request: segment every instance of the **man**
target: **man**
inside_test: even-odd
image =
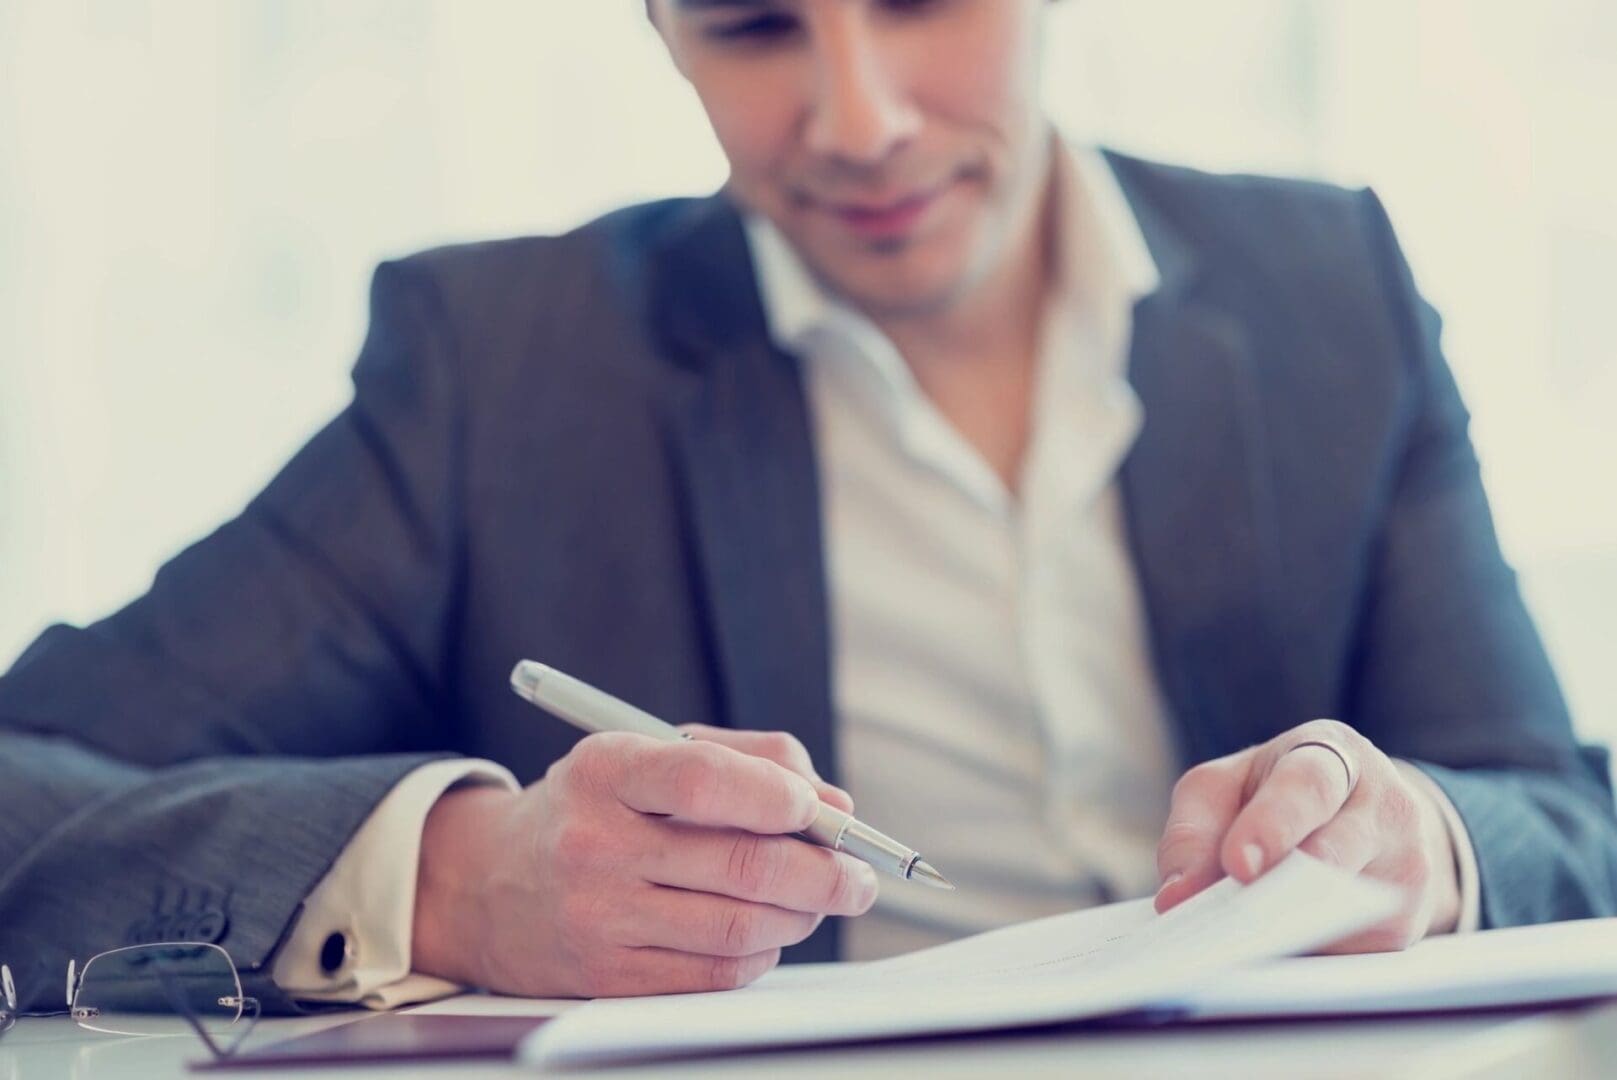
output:
[[[647,8],[729,157],[732,179],[719,197],[631,208],[558,238],[433,251],[380,269],[353,401],[238,518],[164,567],[148,596],[91,628],[47,630],[0,683],[0,953],[33,965],[24,994],[48,1003],[65,958],[140,940],[203,939],[225,944],[261,999],[392,1003],[470,983],[528,995],[658,993],[743,985],[781,957],[874,956],[1039,914],[1154,890],[1165,909],[1228,873],[1249,881],[1296,848],[1402,888],[1404,910],[1340,950],[1396,949],[1427,934],[1617,911],[1617,832],[1603,755],[1576,744],[1550,668],[1498,552],[1458,396],[1381,208],[1370,194],[1196,173],[1064,148],[1037,105],[1043,0],[652,0]],[[571,732],[509,694],[506,672],[522,656],[548,662],[694,731],[687,745]],[[877,880],[867,865],[792,838],[822,800],[849,806],[917,847],[961,888],[950,895]]]

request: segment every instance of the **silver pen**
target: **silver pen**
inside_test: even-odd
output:
[[[630,731],[664,741],[678,741],[689,738],[668,723],[611,695],[545,665],[524,659],[515,666],[510,679],[513,690],[521,697],[587,732]],[[935,888],[953,890],[954,886],[912,849],[838,809],[821,802],[815,821],[799,835],[817,844],[852,855],[889,874]]]

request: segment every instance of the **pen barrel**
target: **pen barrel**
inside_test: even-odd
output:
[[[513,672],[512,683],[517,693],[582,730],[591,733],[621,731],[644,735],[663,741],[679,741],[683,736],[677,729],[659,718],[577,679],[542,665],[524,661]]]
[[[910,877],[911,869],[919,856],[917,852],[844,812],[822,803],[815,820],[801,835],[817,844],[847,853],[868,863],[878,870],[906,880]]]

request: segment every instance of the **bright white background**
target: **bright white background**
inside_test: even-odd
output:
[[[363,329],[365,282],[377,259],[445,241],[562,228],[622,202],[717,187],[724,168],[694,100],[665,61],[634,0],[0,0],[0,669],[50,620],[88,621],[143,590],[158,562],[233,512],[347,395],[347,372]],[[1048,61],[1049,107],[1067,131],[1153,156],[1214,168],[1293,173],[1375,185],[1388,203],[1425,290],[1448,316],[1448,351],[1469,400],[1500,527],[1586,732],[1617,737],[1617,511],[1613,308],[1617,286],[1617,4],[1602,0],[1066,0],[1052,9]]]

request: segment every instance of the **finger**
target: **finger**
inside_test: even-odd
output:
[[[814,787],[821,800],[846,812],[853,812],[852,796],[843,789],[827,782],[819,775],[806,748],[796,737],[787,732],[726,729],[697,724],[687,724],[680,727],[694,739],[716,742],[741,752],[773,761],[808,780]]]
[[[776,966],[781,952],[776,948],[746,957],[704,955],[658,947],[624,947],[606,951],[599,960],[588,965],[581,979],[580,994],[589,997],[613,997],[707,992],[734,989],[747,985]]]
[[[742,957],[795,944],[810,936],[823,918],[818,914],[786,910],[767,904],[661,886],[649,886],[639,892],[639,899],[627,907],[632,919],[622,940],[630,945],[662,947],[715,956]]]
[[[1373,817],[1357,798],[1353,798],[1334,818],[1308,836],[1297,848],[1302,851],[1326,863],[1356,875],[1367,867],[1380,849],[1379,830]]]
[[[670,821],[662,823],[665,841],[654,845],[642,872],[646,879],[657,884],[771,904],[786,909],[817,914],[858,915],[868,910],[877,896],[878,883],[875,869],[851,856],[792,837],[760,835],[733,830],[714,830]]]
[[[1231,825],[1223,841],[1219,860],[1226,873],[1248,883],[1295,849],[1307,837],[1335,817],[1350,795],[1345,771],[1337,755],[1324,747],[1307,745],[1282,754]]]
[[[821,802],[807,780],[772,762],[708,741],[665,743],[638,736],[610,733],[589,736],[587,740],[615,737],[614,753],[602,768],[611,792],[625,805],[644,814],[672,815],[696,824],[732,827],[760,834],[798,833],[813,821]]]
[[[1169,817],[1157,850],[1158,869],[1163,883],[1154,902],[1158,911],[1166,911],[1215,882],[1223,875],[1218,856],[1221,839],[1239,811],[1243,789],[1254,754],[1249,750],[1198,765],[1185,773],[1174,787]]]

